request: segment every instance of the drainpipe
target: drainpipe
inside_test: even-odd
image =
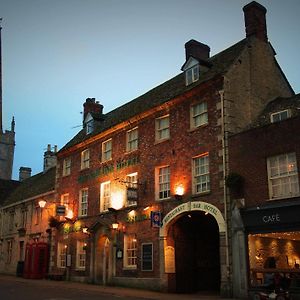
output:
[[[226,263],[226,269],[227,283],[229,283],[229,272],[230,268],[229,261],[229,247],[228,226],[228,217],[227,208],[228,210],[227,202],[228,198],[227,197],[227,192],[225,179],[227,175],[227,156],[226,151],[228,148],[228,142],[226,128],[225,120],[224,89],[219,91],[221,103],[221,124],[222,146],[222,154],[223,176],[223,188],[224,210],[224,217],[226,225],[225,238]]]

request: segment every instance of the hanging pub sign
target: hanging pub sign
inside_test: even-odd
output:
[[[66,211],[66,207],[63,205],[57,205],[56,208],[56,215],[59,216],[64,216]]]
[[[160,228],[161,226],[161,219],[162,221],[161,212],[159,211],[151,211],[151,226],[155,228]]]

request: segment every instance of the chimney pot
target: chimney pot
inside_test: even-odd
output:
[[[100,104],[98,100],[97,102],[95,98],[87,98],[85,103],[83,105],[84,110],[83,117],[83,121],[85,120],[86,116],[89,112],[95,113],[99,113],[101,116],[103,113],[103,105]]]
[[[210,48],[208,45],[204,44],[192,39],[186,43],[185,44],[186,56],[186,60],[188,60],[190,56],[191,56],[199,60],[205,61],[209,58],[210,54]]]
[[[243,7],[245,23],[246,37],[255,36],[259,39],[263,41],[267,42],[268,38],[267,37],[266,14],[267,11],[265,7],[255,1],[252,1],[252,2]]]
[[[26,179],[31,177],[31,170],[32,172],[31,168],[27,167],[20,167],[19,170],[19,181],[21,182],[25,180]]]

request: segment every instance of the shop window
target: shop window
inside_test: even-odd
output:
[[[300,241],[299,232],[295,231],[291,232],[275,232],[251,234],[248,235],[248,246],[249,266],[250,272],[249,277],[251,286],[261,286],[272,288],[282,288],[286,288],[292,284],[293,278],[297,278],[299,273],[300,253]],[[275,277],[275,274],[280,274],[280,277]]]
[[[70,175],[71,171],[71,158],[67,158],[63,160],[63,174],[61,175],[66,176]]]
[[[104,212],[109,210],[108,209],[111,205],[111,185],[110,181],[105,182],[101,183],[100,190],[100,212]]]
[[[127,132],[126,141],[127,139],[127,144],[126,151],[129,152],[133,151],[137,149],[138,149],[138,129],[137,127],[128,131]]]
[[[89,149],[87,149],[81,152],[81,170],[88,168],[89,168],[90,154]]]
[[[136,269],[137,265],[137,240],[135,235],[133,234],[126,234],[128,235],[124,235],[124,266],[125,268]]]
[[[210,184],[209,163],[209,156],[206,152],[206,154],[193,158],[192,164],[193,170],[193,193],[196,194],[200,193],[209,192],[210,190]]]
[[[58,241],[57,248],[57,267],[60,268],[65,268],[66,266],[66,261],[67,249],[67,245],[65,243],[59,242]]]
[[[207,102],[204,102],[191,106],[190,117],[191,125],[190,123],[191,129],[193,129],[199,127],[208,123],[208,117],[207,106]]]
[[[79,269],[85,269],[86,265],[86,243],[83,241],[77,241],[76,254],[76,268]]]
[[[165,167],[160,167],[156,168],[156,193],[156,199],[158,200],[162,200],[170,198],[170,167],[168,166],[163,166]]]
[[[79,194],[80,199],[79,200],[79,210],[78,212],[79,216],[87,216],[88,204],[88,189],[86,188],[84,189],[82,189]]]
[[[170,138],[169,118],[169,115],[167,115],[156,119],[156,140],[157,142],[165,140]]]
[[[294,197],[299,195],[299,184],[297,167],[296,154],[294,153],[288,153],[268,158],[267,161],[268,175],[269,189],[270,199],[277,199],[290,197]]]
[[[112,139],[110,139],[102,143],[102,162],[104,162],[108,161],[112,159]]]

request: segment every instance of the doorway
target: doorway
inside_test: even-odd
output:
[[[193,293],[201,291],[210,291],[219,292],[220,288],[220,266],[219,243],[219,230],[217,222],[213,216],[202,211],[184,213],[170,228],[170,235],[173,236],[175,252],[176,284],[176,292],[181,293]]]

